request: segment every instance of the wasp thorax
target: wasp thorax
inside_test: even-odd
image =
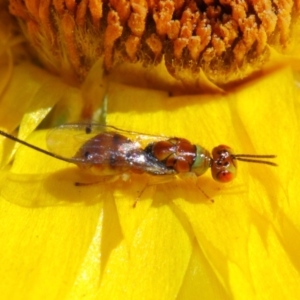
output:
[[[195,145],[196,149],[196,156],[194,162],[192,166],[192,171],[198,176],[199,176],[205,173],[211,165],[211,161],[210,154],[207,150],[199,145]]]
[[[219,145],[213,149],[212,153],[211,166],[211,170],[213,178],[217,181],[222,182],[228,182],[234,179],[236,175],[236,171],[237,167],[236,161],[234,159],[233,153],[231,148],[225,145]]]

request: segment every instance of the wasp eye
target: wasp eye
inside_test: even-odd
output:
[[[216,181],[225,183],[230,181],[234,179],[236,174],[236,167],[237,167],[232,155],[232,151],[229,147],[224,145],[220,145],[220,146],[214,148],[212,152],[212,163],[211,168],[212,176]]]
[[[214,175],[213,173],[213,178],[217,181],[224,183],[232,181],[234,178],[235,177],[234,174],[227,170],[222,170],[220,171]]]

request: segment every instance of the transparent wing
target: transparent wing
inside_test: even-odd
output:
[[[78,150],[82,147],[84,143],[96,135],[89,135],[87,132],[88,124],[66,124],[54,128],[48,133],[46,142],[48,149],[52,152],[56,154],[70,159],[74,157]],[[99,133],[105,131],[105,126],[99,125]]]
[[[135,142],[135,148],[144,148],[151,143],[158,141],[168,139],[163,136],[150,135],[119,129],[115,127],[98,124],[93,124],[77,123],[75,124],[67,124],[59,126],[53,129],[48,133],[47,138],[47,146],[50,151],[58,155],[68,158],[74,157],[78,150],[88,141],[100,134],[103,133],[119,134],[126,137],[130,140]]]
[[[163,136],[147,135],[140,133],[123,130],[111,126],[107,126],[99,124],[67,124],[58,127],[49,132],[47,139],[47,145],[50,151],[56,154],[67,158],[77,164],[102,164],[106,164],[116,168],[121,167],[126,167],[135,169],[153,174],[174,174],[174,170],[169,169],[165,165],[143,150],[148,145],[156,141],[167,139]]]

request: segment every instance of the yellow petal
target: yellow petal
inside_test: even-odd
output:
[[[24,140],[33,130],[37,128],[57,103],[60,101],[58,107],[61,108],[67,105],[67,103],[72,103],[73,110],[66,109],[59,113],[52,113],[56,119],[56,122],[63,122],[72,121],[80,119],[81,110],[83,101],[78,89],[72,87],[62,82],[60,78],[49,75],[48,73],[26,62],[25,62],[13,68],[11,78],[4,90],[1,96],[0,127],[5,131],[10,133],[20,125],[19,137]],[[11,157],[9,151],[3,150],[1,161],[3,166],[7,163]],[[4,75],[5,70],[0,70],[0,74]]]
[[[118,251],[125,248],[122,242],[113,252],[107,265],[100,290],[99,299],[107,298],[113,289],[112,298],[117,299],[122,297],[136,299],[142,298],[147,299],[153,299],[159,297],[166,299],[171,299],[175,297],[179,289],[188,264],[192,249],[192,232],[187,221],[180,213],[176,213],[176,209],[173,205],[168,205],[165,200],[166,195],[157,193],[155,198],[157,202],[149,211],[140,225],[131,244],[127,246],[127,251]]]
[[[139,89],[112,83],[108,92],[109,106],[108,123],[121,128],[146,133],[182,136],[209,149],[220,143],[225,143],[244,153],[277,154],[278,167],[240,163],[237,179],[228,186],[213,182],[209,174],[200,177],[197,182],[199,189],[192,180],[175,179],[145,190],[136,208],[132,206],[149,176],[133,176],[131,181],[106,182],[84,187],[74,187],[74,181],[87,181],[92,178],[80,173],[75,167],[20,147],[15,158],[14,165],[1,185],[1,218],[6,226],[0,226],[0,244],[5,246],[5,254],[2,258],[2,278],[7,278],[4,285],[0,284],[1,294],[10,296],[13,289],[16,299],[22,297],[42,299],[86,297],[92,299],[112,298],[151,299],[161,297],[165,299],[192,299],[195,294],[209,299],[226,298],[262,298],[266,295],[275,298],[292,298],[300,287],[299,268],[297,257],[299,229],[297,190],[299,167],[292,162],[299,152],[297,137],[299,133],[299,98],[291,70],[285,67],[228,94],[215,96],[208,95],[171,97],[164,92]],[[32,134],[30,142],[45,148],[45,132]],[[202,192],[213,198],[216,202],[211,202]],[[15,256],[22,249],[22,257]],[[29,206],[24,209],[16,204]]]
[[[69,293],[70,288],[73,284],[76,278],[78,271],[93,237],[101,209],[101,204],[90,206],[81,207],[71,206],[40,209],[19,207],[1,199],[0,203],[1,209],[1,224],[0,228],[1,238],[1,254],[2,274],[3,278],[0,285],[2,297],[8,299],[20,299],[20,297],[35,299],[53,299],[57,297],[64,299]],[[81,227],[84,222],[84,228]]]

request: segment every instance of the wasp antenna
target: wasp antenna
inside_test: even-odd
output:
[[[273,166],[279,166],[276,163],[268,161],[256,159],[250,159],[250,158],[251,157],[266,158],[273,158],[277,157],[273,155],[273,156],[241,156],[243,157],[239,156],[233,156],[233,158],[237,160],[246,162],[255,163],[265,164]],[[249,157],[249,158],[243,158],[244,157]]]
[[[244,154],[234,154],[234,157],[237,158],[243,157],[254,158],[275,158],[278,156],[274,155],[260,155]]]
[[[5,137],[23,145],[49,156],[66,162],[75,163],[74,160],[66,158],[48,151],[33,145],[28,143],[27,142],[16,137],[12,135],[1,130],[0,131],[0,135],[5,136]]]

